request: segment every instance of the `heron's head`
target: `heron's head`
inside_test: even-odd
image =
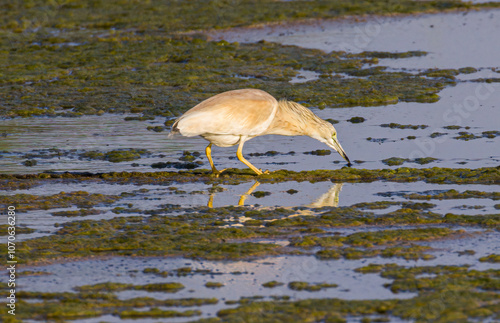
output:
[[[339,142],[337,136],[337,132],[333,125],[331,123],[324,121],[328,124],[327,125],[322,134],[322,141],[327,145],[336,151],[348,162],[348,166],[351,166],[350,160],[342,147]]]

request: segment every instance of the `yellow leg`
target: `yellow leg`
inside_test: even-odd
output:
[[[212,169],[213,174],[217,177],[226,169],[221,170],[223,171],[219,171],[215,168],[211,155],[211,149],[212,143],[210,143],[206,148],[206,154]]]
[[[238,206],[244,206],[244,203],[246,199],[260,184],[258,181],[256,181],[245,194],[241,195],[240,199],[238,203]]]
[[[245,141],[245,139],[247,138],[243,137],[240,139],[240,143],[237,150],[237,157],[240,161],[246,165],[251,169],[258,175],[262,175],[263,174],[262,170],[260,170],[253,165],[244,158],[242,154],[243,145]],[[268,173],[268,171],[265,172]]]
[[[210,194],[208,204],[207,202],[207,207],[212,208],[213,208],[213,203],[214,195],[216,194]]]

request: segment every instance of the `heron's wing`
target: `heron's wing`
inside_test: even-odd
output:
[[[172,128],[186,136],[194,136],[206,134],[227,134],[253,136],[258,135],[267,129],[275,115],[278,103],[273,97],[264,91],[253,89],[238,90],[225,92],[210,98],[202,102],[188,111],[178,119]]]

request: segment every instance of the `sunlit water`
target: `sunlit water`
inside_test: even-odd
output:
[[[314,110],[320,117],[338,120],[337,128],[340,140],[350,159],[365,162],[358,167],[373,168],[388,167],[381,161],[391,157],[409,158],[432,157],[439,159],[431,164],[423,166],[409,162],[404,165],[411,167],[462,167],[473,168],[498,165],[500,161],[500,142],[498,138],[480,138],[467,141],[455,139],[463,131],[479,136],[485,131],[499,130],[500,112],[497,105],[500,100],[500,83],[478,83],[469,81],[480,78],[500,78],[496,68],[500,68],[498,32],[500,28],[500,9],[430,15],[371,18],[364,22],[355,22],[348,19],[258,28],[236,29],[218,33],[213,37],[236,41],[257,41],[262,39],[330,51],[339,50],[341,45],[351,52],[370,51],[393,51],[424,50],[430,52],[427,56],[402,59],[382,59],[379,65],[401,70],[417,71],[423,68],[446,68],[475,67],[479,69],[478,73],[458,75],[459,84],[439,92],[441,99],[435,103],[399,103],[388,106]],[[37,118],[0,120],[0,133],[4,136],[0,142],[0,166],[4,173],[28,173],[52,170],[105,172],[118,170],[137,171],[152,171],[151,164],[158,162],[177,161],[182,150],[203,152],[207,142],[200,138],[175,138],[169,141],[166,132],[156,133],[145,128],[162,125],[166,119],[158,118],[152,122],[124,121],[124,115],[106,115],[75,118]],[[296,152],[292,155],[248,157],[258,168],[273,170],[285,168],[292,170],[335,169],[346,164],[337,153],[327,156],[304,155],[309,151],[329,148],[308,137],[265,136],[254,138],[245,145],[244,154],[261,153],[274,150],[283,153]],[[37,159],[37,166],[29,167],[20,164],[27,159],[20,153],[49,148],[105,151],[129,148],[147,148],[152,154],[135,161],[115,163],[74,158]],[[217,167],[245,167],[234,158],[236,147],[222,149],[215,147],[213,153]],[[391,123],[426,125],[426,129],[408,130],[381,128],[380,124]],[[317,73],[301,70],[291,83],[310,81],[317,77]],[[364,117],[367,121],[356,125],[346,121],[355,116]],[[471,129],[447,130],[443,126],[457,125]],[[445,134],[434,138],[429,136],[436,131]],[[202,156],[203,168],[209,168],[207,161]],[[363,44],[357,42],[367,36]]]
[[[500,138],[482,138],[466,141],[455,139],[462,130],[478,135],[485,131],[499,130],[500,83],[470,83],[476,78],[499,77],[494,68],[500,68],[498,35],[500,10],[385,18],[371,18],[364,22],[345,20],[284,27],[241,29],[224,32],[214,36],[233,41],[256,41],[262,39],[330,51],[342,49],[357,52],[368,50],[391,51],[424,50],[430,52],[428,56],[394,60],[381,60],[380,64],[397,70],[406,69],[415,73],[424,68],[457,68],[471,66],[481,69],[477,73],[457,76],[461,82],[440,92],[441,99],[435,103],[399,103],[385,106],[314,110],[320,117],[340,120],[336,126],[340,140],[351,160],[362,161],[352,166],[363,168],[388,168],[381,160],[393,157],[408,158],[433,157],[439,160],[424,166],[409,161],[403,166],[416,167],[495,167],[500,163]],[[53,275],[19,278],[19,288],[26,290],[49,291],[70,291],[76,286],[110,281],[142,284],[176,280],[187,287],[176,294],[130,291],[117,293],[120,298],[147,296],[159,298],[218,297],[219,304],[199,307],[205,317],[213,317],[219,309],[234,306],[224,304],[224,300],[236,300],[242,297],[262,295],[266,301],[272,295],[288,295],[293,299],[335,297],[347,299],[384,299],[414,297],[412,293],[394,294],[382,284],[390,282],[376,274],[361,275],[352,270],[370,263],[396,263],[407,266],[448,264],[453,265],[470,264],[475,269],[499,268],[496,264],[478,263],[478,257],[500,252],[500,238],[497,232],[478,232],[466,238],[430,242],[436,258],[429,261],[374,258],[358,260],[339,260],[321,261],[312,256],[280,256],[251,261],[214,262],[177,258],[116,258],[70,262],[30,268],[49,272]],[[0,168],[2,173],[32,173],[44,171],[154,171],[150,164],[178,160],[183,150],[203,152],[207,142],[200,138],[167,138],[167,133],[147,131],[147,126],[162,126],[165,120],[161,117],[151,121],[124,121],[125,115],[104,115],[75,118],[37,118],[0,120]],[[398,195],[384,194],[390,192],[421,193],[430,190],[474,190],[490,192],[498,191],[498,185],[444,185],[421,183],[394,183],[378,181],[371,183],[304,183],[290,182],[274,184],[251,182],[235,185],[220,185],[224,191],[209,194],[210,185],[198,183],[174,184],[185,193],[175,194],[167,188],[173,185],[117,185],[98,183],[61,183],[37,186],[29,190],[3,191],[3,195],[23,193],[41,195],[78,191],[107,194],[148,190],[120,200],[109,206],[95,207],[106,212],[84,218],[95,220],[142,214],[115,214],[110,210],[115,207],[133,207],[141,210],[154,209],[163,204],[174,204],[182,207],[171,216],[189,207],[238,205],[249,208],[296,207],[341,207],[363,202],[386,201],[409,201]],[[339,155],[317,156],[303,154],[312,150],[328,148],[315,140],[305,137],[266,136],[253,139],[245,145],[244,154],[259,168],[274,170],[286,168],[291,170],[334,169],[346,166]],[[19,224],[36,229],[35,233],[18,236],[19,241],[55,233],[57,224],[76,220],[72,218],[56,217],[50,213],[69,208],[25,212],[19,216]],[[495,213],[497,201],[489,199],[426,200],[437,205],[430,210],[441,214],[450,213],[475,215]],[[95,150],[103,152],[128,148],[146,149],[151,153],[137,160],[116,163],[78,158],[78,153]],[[221,274],[161,278],[141,273],[144,268],[153,267],[168,271],[184,266],[210,270]],[[335,283],[340,287],[314,293],[287,289],[286,283],[294,280]],[[23,166],[24,154],[52,148],[75,152],[50,159],[37,158],[38,164],[32,167]],[[244,167],[235,157],[235,148],[214,148],[213,155],[217,167]],[[384,128],[379,125],[392,122],[402,124],[427,125],[426,129],[408,130]],[[318,76],[313,71],[302,71],[292,82],[308,82]],[[103,317],[77,320],[81,322],[122,321],[117,316],[107,315]],[[274,289],[263,288],[261,284],[272,280],[283,281],[285,285]],[[204,287],[206,281],[224,282],[224,287],[215,291]],[[283,154],[253,157],[247,155],[274,150]],[[346,121],[355,116],[365,117],[366,121],[358,125]],[[342,235],[368,228],[337,228]],[[257,190],[271,192],[268,196],[257,198],[250,193]],[[457,125],[471,129],[447,130],[443,126]],[[476,255],[459,255],[456,251],[474,250]],[[395,210],[396,206],[372,212],[383,213]],[[201,157],[202,167],[209,168],[206,158]],[[445,133],[433,139],[429,136],[435,132]],[[242,275],[232,275],[233,271],[242,271]],[[168,319],[173,322],[191,319]],[[151,318],[140,322],[157,322]],[[291,189],[297,190],[296,194],[287,193]]]
[[[339,139],[351,160],[364,162],[353,166],[371,169],[388,167],[382,161],[388,158],[397,157],[409,159],[432,157],[438,159],[430,164],[422,165],[409,161],[403,166],[420,168],[432,166],[460,168],[494,167],[500,164],[500,137],[492,138],[483,137],[466,141],[458,139],[459,133],[464,131],[482,137],[482,132],[499,130],[500,112],[496,104],[500,101],[500,83],[477,83],[465,82],[445,89],[440,93],[441,99],[435,103],[401,103],[385,106],[314,110],[322,118],[331,118],[341,121],[335,125]],[[46,171],[83,171],[98,172],[121,171],[154,171],[151,165],[158,162],[178,162],[184,150],[201,152],[202,168],[210,168],[203,151],[208,142],[201,138],[191,138],[177,137],[169,140],[166,132],[147,131],[148,126],[163,125],[163,117],[150,122],[124,121],[122,116],[108,115],[103,116],[87,116],[79,118],[36,118],[3,120],[0,124],[0,133],[7,133],[0,143],[0,149],[5,151],[0,159],[0,166],[3,173],[28,173]],[[272,170],[287,169],[292,170],[335,169],[346,165],[336,152],[326,156],[304,154],[317,149],[330,149],[321,143],[308,137],[264,136],[252,139],[245,144],[244,153],[250,162],[259,168]],[[28,167],[22,164],[26,159],[23,155],[34,150],[53,148],[64,150],[76,149],[80,152],[96,150],[102,152],[127,148],[146,149],[152,153],[137,160],[115,163],[107,161],[82,159],[64,156],[48,159],[35,158],[38,162],[36,166]],[[236,159],[236,147],[226,148],[213,147],[213,154],[215,165],[221,168],[234,167],[241,168],[246,167]],[[426,129],[392,129],[379,126],[388,123],[426,125]],[[248,155],[254,153],[264,153],[268,151],[276,151],[283,154],[253,157]],[[355,116],[366,118],[366,122],[355,124],[346,121]],[[462,129],[450,130],[443,127],[457,124]],[[436,132],[443,133],[438,137],[432,138],[431,134]],[[474,93],[481,93],[479,99]]]
[[[500,27],[500,9],[489,10],[389,17],[370,17],[361,23],[359,19],[325,20],[309,22],[303,24],[287,23],[280,25],[268,27],[248,28],[241,28],[210,34],[215,39],[224,39],[228,41],[251,42],[263,40],[309,48],[321,49],[327,52],[334,51],[345,51],[357,53],[367,51],[402,52],[416,50],[429,52],[428,56],[394,60],[390,59],[381,60],[380,65],[401,68],[458,68],[470,66],[478,68],[489,67],[499,67],[499,59],[500,45],[498,31]]]

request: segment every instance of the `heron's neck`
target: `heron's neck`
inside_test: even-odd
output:
[[[317,139],[319,135],[320,130],[326,122],[314,114],[313,112],[299,104],[292,101],[280,100],[278,103],[278,108],[272,123],[266,131],[266,134],[272,134],[289,136],[304,135]]]

